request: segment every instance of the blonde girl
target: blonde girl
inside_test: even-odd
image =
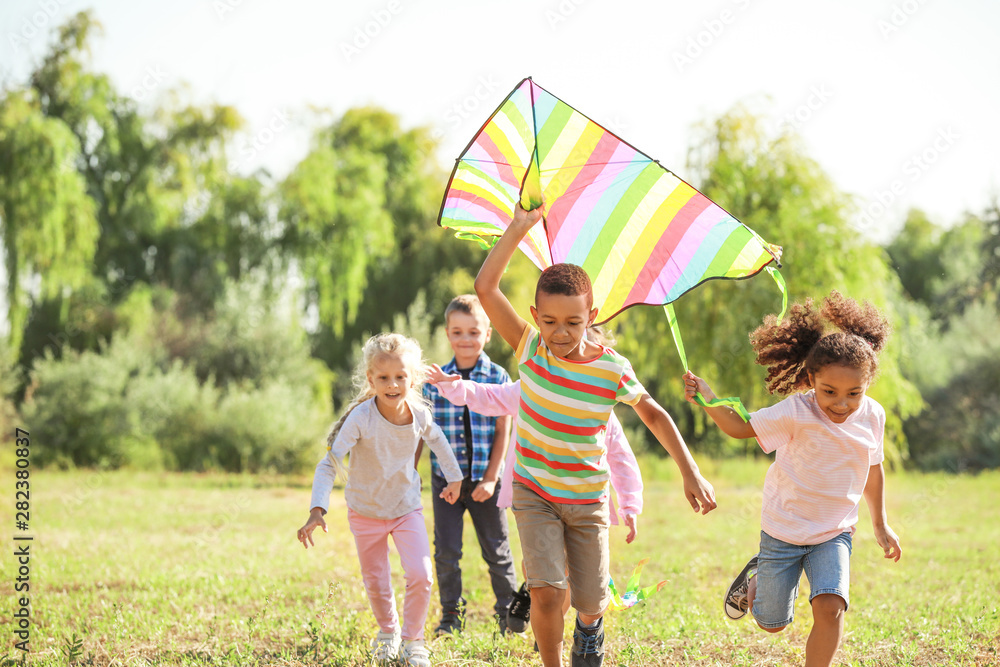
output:
[[[329,505],[329,497],[338,471],[343,471],[343,458],[350,452],[350,469],[345,488],[348,520],[357,548],[365,588],[380,631],[373,642],[373,661],[383,665],[399,660],[415,667],[430,667],[429,654],[424,643],[424,627],[430,603],[432,578],[429,543],[422,511],[419,477],[415,468],[415,454],[422,439],[438,457],[448,484],[440,496],[451,504],[458,498],[463,476],[449,444],[423,401],[419,387],[424,379],[424,366],[419,345],[413,340],[399,334],[379,334],[369,339],[363,347],[363,358],[354,375],[359,392],[327,437],[328,452],[316,467],[309,518],[298,531],[298,539],[307,548],[313,545],[312,532],[318,527],[328,531],[323,517]],[[406,586],[401,627],[391,584],[388,539],[392,535],[405,574]]]

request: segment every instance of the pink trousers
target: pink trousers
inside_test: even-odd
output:
[[[421,508],[395,519],[385,520],[369,518],[348,509],[349,526],[355,539],[364,585],[373,612],[381,632],[394,633],[400,629],[391,579],[388,538],[391,534],[400,558],[406,582],[401,633],[402,640],[424,639],[424,628],[431,598],[432,575],[429,542]]]

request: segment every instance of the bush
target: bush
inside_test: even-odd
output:
[[[318,443],[329,420],[330,375],[321,362],[311,359],[302,332],[269,315],[258,322],[239,321],[237,299],[216,311],[219,317],[201,319],[196,326],[183,326],[174,309],[177,300],[169,298],[168,307],[155,310],[147,324],[120,335],[97,352],[64,350],[60,360],[50,352],[36,362],[23,410],[26,423],[32,425],[38,465],[150,469],[290,472],[301,469],[319,456]]]
[[[12,439],[15,428],[24,426],[20,422],[13,400],[18,391],[21,381],[20,367],[16,364],[16,356],[10,345],[9,339],[0,336],[0,441],[5,442]]]
[[[151,370],[151,360],[130,347],[118,344],[110,346],[104,355],[88,352],[65,351],[63,360],[57,360],[49,350],[36,364],[22,409],[26,423],[31,425],[35,446],[33,452],[39,465],[56,464],[62,466],[83,465],[114,468],[127,464],[131,458],[130,454],[144,447],[137,427],[141,424],[141,415],[131,410],[124,399],[130,379]]]
[[[1000,396],[997,392],[997,379],[1000,375],[1000,358],[981,359],[980,363],[953,377],[949,383],[927,394],[928,409],[905,423],[905,431],[910,444],[912,459],[921,467],[927,469],[947,469],[955,472],[1000,467]]]

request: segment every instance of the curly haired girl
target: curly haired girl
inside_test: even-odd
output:
[[[776,453],[764,483],[760,548],[732,583],[725,597],[724,610],[731,619],[740,619],[750,610],[761,629],[777,633],[792,622],[794,602],[803,568],[809,580],[814,623],[806,647],[806,667],[830,665],[839,646],[849,601],[849,562],[861,496],[869,505],[875,537],[887,557],[897,562],[902,554],[898,538],[888,524],[884,502],[883,440],[886,411],[865,392],[877,374],[878,358],[891,330],[885,318],[870,303],[862,305],[834,290],[818,310],[811,299],[792,307],[790,318],[780,323],[771,315],[749,336],[759,364],[768,368],[767,390],[789,396],[776,405],[753,412],[747,423],[730,407],[711,407],[705,409],[722,431],[734,438],[756,437],[763,451]],[[684,375],[686,400],[693,402],[696,391],[709,399],[716,397],[705,381],[689,372]]]

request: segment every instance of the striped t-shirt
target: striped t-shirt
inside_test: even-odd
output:
[[[527,326],[516,350],[519,366],[521,384],[514,479],[526,485],[541,496],[553,502],[575,504],[603,502],[607,497],[608,468],[605,455],[604,434],[612,409],[618,401],[634,406],[646,392],[635,377],[629,361],[611,348],[603,347],[602,355],[592,360],[577,362],[558,357],[548,349],[538,331]]]
[[[792,395],[773,406],[751,413],[750,421],[762,449],[768,453],[775,451],[775,460],[766,474],[762,507],[762,529],[771,536],[790,544],[811,545],[823,543],[846,531],[853,534],[858,520],[858,508],[866,485],[870,467],[883,461],[883,439],[886,416],[881,404],[866,395],[858,408],[843,424],[833,423],[817,405],[814,389],[804,393]]]

